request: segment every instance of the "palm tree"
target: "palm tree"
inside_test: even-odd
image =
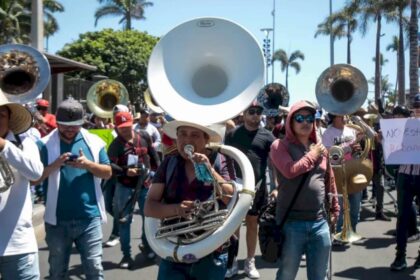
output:
[[[409,70],[410,78],[410,97],[413,98],[419,91],[419,84],[418,80],[419,78],[418,71],[418,67],[420,67],[419,61],[418,36],[418,0],[411,0],[410,9],[411,7],[411,12],[409,28],[410,62]]]
[[[132,19],[140,20],[145,19],[144,14],[145,8],[153,6],[153,3],[145,0],[98,0],[99,3],[104,5],[97,9],[95,13],[95,26],[97,26],[98,20],[106,16],[115,16],[122,17],[119,22],[123,24],[123,30],[132,30]]]
[[[375,57],[380,58],[380,43],[382,24],[382,19],[384,16],[387,21],[391,20],[390,19],[387,13],[391,10],[389,1],[377,0],[352,0],[355,4],[361,6],[359,11],[361,18],[361,22],[360,29],[363,36],[367,33],[367,27],[372,19],[376,24],[376,40]],[[375,62],[375,100],[379,100],[381,93],[381,66],[378,58]]]
[[[315,38],[319,35],[328,35],[332,34],[334,41],[337,37],[339,39],[343,37],[347,37],[347,63],[350,64],[351,62],[351,49],[352,35],[358,26],[358,22],[355,16],[358,11],[358,6],[351,3],[347,5],[341,10],[328,16],[323,23],[319,24],[317,32],[315,34]]]
[[[289,67],[295,68],[296,74],[300,72],[301,68],[301,67],[298,61],[299,59],[304,60],[304,54],[299,50],[294,51],[290,56],[290,58],[287,54],[285,50],[280,49],[276,51],[275,50],[272,61],[280,61],[281,65],[281,71],[284,72],[285,70],[285,83],[286,89],[288,89],[288,85]]]
[[[396,85],[395,91],[397,91],[399,75],[399,51],[398,53],[399,47],[399,37],[395,36],[393,36],[392,41],[391,43],[387,45],[386,49],[387,51],[391,51],[396,52],[397,62],[397,70]]]
[[[21,17],[25,15],[25,8],[22,4],[17,1],[0,1],[0,44],[15,43],[22,43],[22,26],[20,21]]]

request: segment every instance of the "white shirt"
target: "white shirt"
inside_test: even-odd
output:
[[[161,136],[158,130],[155,126],[150,123],[148,123],[146,127],[142,128],[138,122],[134,127],[134,129],[137,133],[139,130],[143,130],[147,132],[151,138],[153,143],[153,147],[158,151],[160,151],[161,141]]]
[[[37,252],[38,248],[34,231],[32,224],[32,205],[29,181],[39,179],[42,175],[43,171],[43,167],[36,144],[28,137],[22,141],[22,150],[10,141],[16,141],[15,136],[10,131],[5,139],[7,140],[4,149],[0,152],[0,156],[5,159],[10,166],[12,170],[15,180],[14,184],[7,191],[0,193],[0,256],[6,256]]]

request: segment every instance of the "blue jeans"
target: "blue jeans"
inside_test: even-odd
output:
[[[276,280],[292,280],[296,277],[302,255],[306,253],[307,271],[307,279],[312,280],[324,280],[327,274],[328,264],[331,247],[331,243],[329,227],[325,219],[315,221],[304,221],[290,220],[286,222],[283,228],[283,233],[285,234],[285,238],[281,255],[279,270],[277,271]]]
[[[81,257],[81,261],[87,280],[99,279],[103,279],[102,254],[102,235],[101,220],[98,216],[96,218],[81,220],[61,221],[55,226],[45,223],[46,239],[50,254],[48,259],[50,268],[50,280],[61,279],[66,279],[73,241]]]
[[[349,194],[349,198],[350,214],[351,225],[354,231],[356,232],[356,227],[359,220],[360,215],[360,211],[362,196],[362,191],[351,194]],[[338,219],[336,229],[337,233],[342,231],[343,219],[343,198],[339,196],[340,212]]]
[[[174,280],[188,280],[192,279],[209,280],[221,280],[225,279],[225,275],[227,270],[227,253],[220,254],[214,253],[199,260],[198,262],[190,264],[181,263],[177,263],[162,259],[159,266],[158,280],[165,280],[169,279]]]
[[[16,255],[4,256],[0,256],[0,279],[5,280],[15,280],[17,279],[22,280],[36,280],[40,279],[39,267],[38,258],[38,252],[34,253],[29,253]]]
[[[413,218],[413,201],[415,195],[420,196],[420,175],[408,175],[399,173],[397,177],[397,203],[398,207],[397,226],[397,248],[399,251],[406,252],[407,240],[410,225],[413,223],[413,219],[416,221],[415,214]]]
[[[132,221],[133,213],[132,208],[127,204],[133,195],[134,195],[135,189],[127,187],[117,182],[114,197],[114,217],[118,222],[121,250],[124,256],[129,257],[131,256],[131,247],[130,243],[131,235],[130,229]],[[122,223],[118,221],[122,217],[126,217],[126,222]]]

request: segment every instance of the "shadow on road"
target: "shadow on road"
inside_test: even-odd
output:
[[[354,267],[343,271],[334,273],[334,276],[341,277],[348,279],[367,280],[377,279],[386,280],[396,280],[394,279],[403,280],[411,280],[411,279],[415,280],[416,276],[410,274],[415,274],[415,269],[412,267],[405,270],[401,272],[394,272],[390,271],[389,267],[380,267],[370,268],[358,267]]]

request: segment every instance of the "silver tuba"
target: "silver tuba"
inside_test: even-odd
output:
[[[41,52],[29,46],[18,44],[7,44],[0,46],[0,91],[2,104],[13,103],[22,103],[33,102],[45,89],[50,79],[50,66],[47,59]],[[11,167],[5,159],[0,156],[0,193],[6,191],[14,184],[15,180]],[[11,128],[16,124],[10,124]]]
[[[277,83],[270,83],[263,87],[260,91],[257,98],[258,103],[262,105],[264,109],[263,113],[267,116],[277,116],[281,113],[280,109],[288,106],[289,102],[289,93],[285,86],[281,84]]]
[[[99,117],[106,118],[112,118],[113,111],[114,105],[120,104],[127,105],[129,98],[128,92],[124,85],[117,81],[110,79],[104,79],[106,80],[101,80],[92,85],[88,91],[87,96],[87,104],[90,111]]]
[[[198,18],[186,22],[176,27],[163,37],[154,48],[149,61],[148,70],[148,80],[150,91],[158,105],[173,118],[219,129],[219,134],[223,137],[223,122],[235,116],[248,107],[256,97],[264,82],[264,57],[258,43],[250,33],[231,21],[219,18]],[[242,190],[236,190],[226,209],[220,210],[213,206],[213,211],[207,211],[209,203],[213,203],[214,199],[197,203],[196,209],[188,223],[166,227],[160,219],[146,217],[145,224],[146,237],[152,249],[162,258],[185,263],[193,262],[209,254],[228,240],[241,223],[252,203],[255,187],[253,170],[251,164],[245,155],[234,147],[212,143],[208,147],[227,155],[238,163],[244,176]]]

